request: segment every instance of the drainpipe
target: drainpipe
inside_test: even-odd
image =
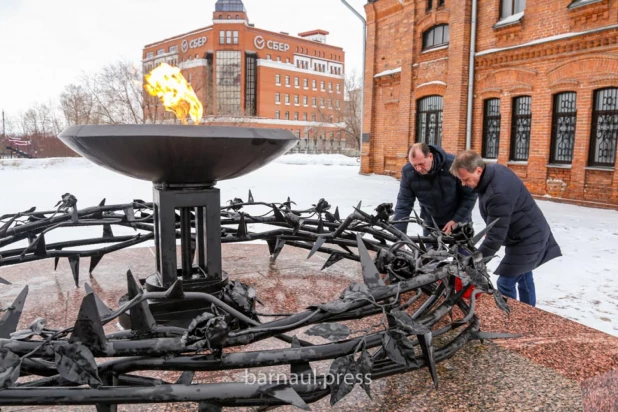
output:
[[[350,11],[352,11],[356,17],[360,19],[363,25],[362,50],[362,65],[361,82],[360,105],[360,123],[359,146],[359,158],[361,158],[362,150],[363,121],[364,103],[365,70],[365,60],[366,38],[366,21],[364,17],[360,14],[345,0],[341,0],[342,3],[347,6]]]
[[[473,0],[472,4],[471,21],[470,51],[469,60],[469,69],[468,90],[467,109],[466,132],[466,150],[471,150],[472,134],[472,125],[473,103],[473,95],[475,70],[475,57],[476,49],[475,45],[476,41],[477,21],[477,0]]]

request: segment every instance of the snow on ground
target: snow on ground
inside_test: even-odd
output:
[[[562,249],[563,256],[542,266],[535,271],[538,307],[611,334],[618,335],[618,212],[543,201],[538,201]],[[361,199],[363,211],[370,212],[380,203],[396,201],[399,183],[395,178],[377,175],[363,176],[358,174],[358,163],[356,159],[335,155],[310,155],[297,154],[285,156],[246,176],[218,183],[223,202],[238,196],[246,200],[250,189],[256,201],[283,202],[289,195],[299,208],[306,208],[324,197],[332,206],[338,205],[342,216],[349,214]],[[126,203],[135,199],[152,200],[151,184],[114,173],[80,158],[60,159],[0,160],[0,180],[2,187],[0,202],[0,215],[22,211],[34,206],[39,210],[51,210],[63,193],[69,192],[78,198],[78,207],[94,206],[104,197],[108,204]],[[93,228],[67,229],[47,242],[101,235]],[[477,231],[485,226],[476,207],[473,217]],[[409,233],[415,233],[417,228],[410,224]],[[495,260],[489,266],[495,268],[499,260]]]

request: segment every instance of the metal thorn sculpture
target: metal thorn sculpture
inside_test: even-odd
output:
[[[392,204],[379,205],[374,216],[362,211],[360,203],[343,222],[323,198],[307,210],[295,210],[290,199],[282,203],[256,202],[250,192],[247,203],[238,198],[221,207],[221,243],[263,240],[273,245],[271,256],[274,261],[285,246],[293,246],[329,255],[323,269],[345,259],[361,262],[364,284],[353,283],[334,301],[315,304],[304,311],[261,323],[254,306],[259,301],[252,287],[233,280],[215,294],[186,291],[179,280],[160,293],[144,291],[131,273],[127,272],[128,294],[125,303],[112,312],[89,286],[73,327],[54,330],[41,319],[24,331],[16,330],[28,290],[26,286],[0,320],[0,405],[92,404],[101,410],[113,410],[111,406],[124,403],[195,402],[203,411],[224,407],[257,406],[265,408],[288,404],[307,410],[309,404],[329,395],[332,406],[359,384],[370,396],[370,381],[427,367],[437,389],[438,382],[437,365],[473,339],[505,338],[513,335],[482,333],[474,311],[476,292],[493,294],[500,309],[508,311],[508,306],[491,285],[483,257],[475,253],[476,237],[468,224],[455,229],[451,236],[443,234],[435,224],[426,226],[419,218],[409,218],[429,232],[430,236],[411,238],[391,225]],[[79,261],[90,257],[90,273],[106,254],[153,239],[155,230],[153,204],[140,201],[117,205],[100,205],[78,210],[76,197],[66,193],[55,210],[38,212],[34,209],[0,217],[0,266],[50,259],[68,259],[76,284],[79,284]],[[252,368],[278,365],[290,365],[289,379],[264,384],[226,383],[192,383],[194,372]],[[189,298],[202,302],[200,313],[185,328],[158,324],[147,302]],[[59,242],[45,241],[44,235],[65,226],[77,227],[94,225],[102,227],[102,237]],[[230,348],[274,337],[290,343],[290,348],[258,351],[226,351]],[[132,329],[105,335],[102,326],[128,313]],[[379,320],[378,325],[353,334],[342,321],[369,318]],[[183,372],[176,382],[168,382],[137,375],[151,370]],[[298,328],[312,326],[307,334],[327,338],[331,342],[315,346],[297,338]],[[312,371],[311,362],[332,359],[329,375],[319,376]],[[112,227],[131,227],[139,232],[133,235],[113,235]],[[470,304],[462,298],[463,291],[473,283],[475,288]],[[457,306],[464,317],[448,322],[448,315]],[[255,217],[247,212],[253,208],[270,210]],[[258,223],[269,230],[249,231],[249,225]],[[351,373],[362,377],[352,382],[341,379]],[[410,306],[425,295],[425,301],[412,312]],[[455,291],[455,277],[460,279],[465,288]],[[26,246],[10,248],[21,241],[29,241]],[[406,302],[402,296],[413,294]]]
[[[104,198],[96,207],[78,208],[78,198],[66,192],[52,211],[29,210],[0,217],[0,267],[52,258],[55,269],[61,259],[67,259],[76,285],[85,285],[86,291],[74,325],[48,325],[44,318],[38,318],[25,329],[17,330],[29,288],[25,287],[0,318],[0,405],[95,405],[98,411],[113,411],[118,404],[193,402],[199,411],[219,411],[224,407],[257,407],[265,411],[283,404],[309,410],[309,404],[329,395],[331,406],[342,400],[357,384],[370,396],[372,380],[426,368],[437,388],[438,379],[436,364],[452,356],[469,341],[506,336],[481,333],[475,311],[476,293],[490,293],[503,311],[509,308],[491,284],[485,265],[487,261],[475,251],[476,238],[469,224],[455,229],[447,236],[435,224],[425,225],[417,216],[407,221],[419,223],[430,236],[409,237],[391,224],[392,204],[380,204],[373,215],[363,211],[360,202],[345,219],[324,199],[301,211],[289,198],[282,203],[258,202],[249,190],[247,203],[237,197],[223,206],[215,182],[249,173],[290,149],[298,140],[292,133],[280,130],[200,126],[152,125],[70,126],[58,137],[82,156],[114,171],[153,183],[153,203],[137,199],[127,204],[107,205]],[[287,245],[326,255],[325,269],[344,259],[361,263],[363,283],[352,283],[334,300],[312,304],[296,313],[258,315],[255,303],[261,303],[254,288],[231,278],[222,270],[221,243],[266,241],[273,263]],[[139,283],[129,269],[126,275],[127,292],[115,310],[109,308],[80,277],[79,267],[88,258],[90,275],[106,254],[151,240],[155,243],[156,273]],[[204,383],[195,373],[283,366],[289,366],[289,375],[264,382]],[[100,237],[54,242],[51,233],[62,228],[98,226]],[[271,338],[286,342],[284,349],[247,350],[246,346]],[[155,371],[178,371],[181,376],[169,381],[147,375]],[[312,363],[330,361],[329,373],[321,375],[313,372]],[[326,339],[328,343],[314,344],[300,338],[301,333]],[[105,325],[120,323],[125,329],[106,333]],[[470,286],[474,289],[469,303],[462,296]],[[177,262],[177,242],[180,238],[180,262]],[[364,329],[350,330],[359,323]]]

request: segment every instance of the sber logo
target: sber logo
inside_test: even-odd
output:
[[[263,49],[265,45],[265,41],[263,37],[261,36],[257,36],[254,40],[254,44],[257,49]]]

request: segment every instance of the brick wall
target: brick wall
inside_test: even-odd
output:
[[[478,0],[478,7],[471,149],[481,152],[483,143],[483,102],[489,98],[500,98],[500,134],[498,162],[506,164],[516,172],[534,195],[563,199],[582,204],[587,202],[618,208],[618,174],[615,167],[590,167],[588,160],[592,129],[592,104],[595,90],[618,86],[618,0],[604,0],[569,9],[570,0],[559,0],[540,2],[528,1],[522,18],[512,24],[494,28],[499,19],[499,0]],[[465,149],[471,1],[446,0],[444,7],[426,11],[427,0],[379,0],[366,5],[368,28],[365,95],[365,120],[364,131],[370,133],[370,142],[365,143],[362,167],[364,173],[392,173],[392,157],[396,157],[396,177],[405,163],[405,148],[415,140],[416,104],[418,99],[431,95],[443,96],[443,147],[451,153]],[[577,117],[572,163],[567,165],[552,165],[550,159],[554,94],[566,91],[576,92]],[[512,162],[510,154],[513,98],[530,95],[532,113],[529,156],[526,162]],[[448,48],[422,51],[422,33],[437,24],[449,23],[450,39]],[[376,74],[401,63],[401,74],[388,79],[374,78]],[[388,96],[400,96],[397,104],[388,102]]]

